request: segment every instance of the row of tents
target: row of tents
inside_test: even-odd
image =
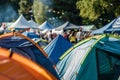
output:
[[[33,28],[38,29],[42,31],[43,31],[53,30],[54,32],[57,31],[55,32],[64,30],[69,29],[77,29],[82,28],[87,31],[91,30],[94,26],[94,25],[79,26],[73,24],[68,21],[67,21],[63,24],[61,26],[55,27],[47,21],[46,21],[40,25],[33,21],[34,20],[27,21],[23,15],[19,15],[21,16],[14,22],[9,23],[11,24],[7,23],[2,26],[5,26],[6,24],[7,28],[12,29],[20,29],[24,28],[22,29],[29,28]]]
[[[27,37],[22,34],[17,32],[12,32],[14,33],[9,33],[1,35],[0,38],[0,68],[1,66],[0,73],[0,79],[5,80],[32,80],[82,80],[118,80],[118,79],[120,75],[120,38],[119,36],[109,35],[104,35],[106,34],[93,36],[80,42],[73,46],[72,44],[60,35],[59,35],[52,41],[43,49],[39,46],[39,44],[34,42],[33,40],[28,37]]]
[[[7,28],[17,29],[21,28],[19,29],[24,28],[35,28],[40,30],[44,32],[45,31],[53,30],[51,31],[56,32],[61,32],[63,30],[72,29],[76,29],[83,28],[84,31],[91,31],[93,35],[96,34],[111,33],[118,33],[119,35],[120,31],[119,27],[120,25],[120,17],[117,18],[113,20],[109,23],[102,27],[103,28],[97,29],[92,31],[92,29],[96,26],[93,25],[79,26],[73,24],[68,21],[61,25],[62,26],[56,27],[55,27],[52,25],[47,21],[46,21],[40,25],[33,21],[33,20],[28,21],[23,17],[25,16],[21,15],[20,16],[16,21],[9,24],[10,23],[7,23],[4,25],[3,26],[7,25],[5,26],[7,26]]]

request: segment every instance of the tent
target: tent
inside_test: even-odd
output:
[[[30,60],[22,56],[17,53],[13,52],[15,53],[11,53],[8,49],[0,48],[0,79],[3,80],[41,80],[39,79],[44,80],[57,80],[54,76],[41,66],[39,65],[38,65]]]
[[[55,39],[50,42],[44,49],[44,50],[48,55],[49,59],[54,63],[56,64],[59,60],[59,57],[67,50],[72,46],[72,43],[71,43],[61,35],[58,35]]]
[[[44,30],[52,30],[53,28],[53,26],[47,21],[45,21],[45,22],[41,24],[38,28],[43,31]]]
[[[39,24],[38,24],[32,20],[29,20],[28,22],[30,26],[34,28],[38,28]]]
[[[20,33],[16,32],[12,32],[14,33],[8,33],[0,36],[0,47],[6,48],[12,50],[10,51],[18,53],[24,56],[29,59],[30,59],[38,64],[42,66],[46,69],[56,77],[58,78],[58,76],[54,68],[53,67],[54,65],[47,59],[48,55],[44,52],[42,48],[40,48],[40,46],[34,42],[34,41],[29,38],[25,36]]]
[[[111,35],[98,35],[82,41],[78,43],[65,52],[60,58],[61,62],[60,60],[56,66],[56,69],[58,73],[60,78],[64,80],[118,80],[118,78],[120,75],[120,37]]]
[[[97,34],[110,33],[116,33],[120,34],[120,17],[117,18],[113,20],[109,23],[103,27],[99,29],[93,31],[92,34]]]
[[[40,38],[39,35],[36,34],[32,32],[24,31],[26,32],[21,33],[24,35],[30,38],[35,40]]]
[[[11,29],[12,28],[19,29],[24,28],[22,29],[26,28],[30,28],[30,26],[26,19],[25,19],[23,15],[19,15],[21,16],[9,27],[7,27]]]
[[[62,25],[54,29],[57,31],[70,29],[79,29],[79,27],[73,24],[68,21],[66,22]]]
[[[114,22],[109,28],[104,31],[104,33],[116,33],[120,34],[120,17],[119,17],[117,18],[116,18]]]

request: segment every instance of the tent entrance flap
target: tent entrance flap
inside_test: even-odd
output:
[[[116,57],[116,55],[111,55],[115,53],[111,53],[111,52],[96,48],[96,61],[97,65],[96,68],[97,66],[98,80],[118,80],[118,79],[120,75],[120,57]]]

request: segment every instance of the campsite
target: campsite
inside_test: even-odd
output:
[[[120,4],[117,0],[93,0],[89,1],[81,0],[68,0],[70,1],[62,0],[57,1],[55,0],[1,0],[0,3],[0,32],[0,80],[120,80],[120,18],[120,14],[119,10]]]

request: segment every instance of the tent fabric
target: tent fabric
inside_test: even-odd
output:
[[[34,41],[27,37],[19,33],[15,32],[14,33],[10,33],[6,34],[0,36],[0,46],[8,49],[11,49],[12,52],[16,52],[28,58],[37,63],[41,65],[45,68],[56,77],[59,78],[54,68],[53,69],[53,64],[47,59],[48,55],[44,52],[42,48],[40,48],[40,46],[34,42]]]
[[[112,21],[101,28],[96,30],[92,31],[92,34],[103,34],[105,30],[112,26],[112,25],[115,21],[115,19],[113,20]]]
[[[19,15],[21,16],[9,27],[7,28],[30,28],[30,26],[26,19],[25,19],[23,15]]]
[[[39,24],[38,24],[32,20],[29,20],[28,22],[30,26],[34,28],[38,28]]]
[[[93,34],[97,34],[110,33],[116,33],[120,34],[120,17],[117,18],[113,20],[109,23],[103,27],[97,30],[95,30],[91,33]]]
[[[112,29],[108,29],[103,32],[105,33],[116,33],[120,34],[120,28],[110,28]]]
[[[79,27],[73,24],[68,21],[66,22],[62,25],[54,29],[57,31],[69,29],[79,29]]]
[[[57,80],[56,78],[41,66],[36,64],[30,60],[22,56],[17,54],[18,53],[13,53],[12,56],[9,50],[2,48],[0,48],[0,79],[3,80],[40,80],[38,79],[47,80]]]
[[[120,38],[116,37],[112,35],[100,35],[93,37],[82,41],[78,43],[65,52],[60,58],[60,61],[57,63],[56,68],[56,69],[58,73],[60,78],[66,80],[99,80],[97,79],[104,80],[115,80],[115,78],[119,79],[118,78],[120,74],[119,68],[120,68],[120,52],[119,54],[120,46]],[[117,65],[118,67],[114,69],[114,66]],[[113,71],[116,69],[117,72]]]
[[[39,39],[40,37],[36,34],[32,32],[24,31],[26,32],[21,33],[24,35],[32,39]]]
[[[58,60],[59,62],[59,57],[67,50],[72,46],[72,43],[71,43],[61,35],[58,35],[55,39],[50,42],[44,49],[44,50],[48,55],[49,59],[52,60],[53,63],[57,64]]]
[[[53,28],[53,26],[47,21],[45,21],[45,22],[41,24],[38,28],[41,30],[52,30]]]

